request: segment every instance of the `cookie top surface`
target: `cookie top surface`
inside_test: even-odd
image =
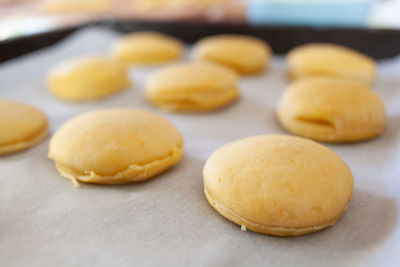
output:
[[[312,76],[328,76],[339,77],[358,80],[367,84],[371,83],[375,77],[375,61],[370,57],[350,48],[338,45],[325,43],[315,43],[297,47],[290,51],[287,58],[289,67],[290,74],[294,79]]]
[[[112,68],[121,68],[123,65],[113,59],[105,57],[99,56],[82,56],[84,57],[75,58],[68,60],[57,65],[51,70],[50,74],[52,75],[59,76],[74,75],[74,74],[83,76],[90,73],[94,73],[105,74],[112,71]]]
[[[237,86],[237,76],[231,69],[219,64],[208,62],[193,62],[189,63],[179,63],[168,66],[156,72],[149,77],[146,87],[146,97],[154,104],[164,109],[171,111],[208,111],[222,107],[230,103],[239,96],[239,92]]]
[[[130,81],[127,73],[127,69],[125,65],[113,59],[99,56],[85,56],[80,58],[75,58],[59,64],[52,68],[47,74],[49,89],[57,96],[65,99],[74,100],[83,100],[96,99],[123,89],[130,85]]]
[[[245,221],[258,226],[288,228],[292,229],[319,226],[329,223],[341,214],[349,202],[353,188],[353,177],[351,171],[342,159],[328,148],[310,140],[296,137],[279,135],[266,135],[246,138],[226,145],[215,151],[207,161],[204,170],[204,179],[205,189],[216,203]]]
[[[323,141],[354,141],[369,138],[380,134],[384,131],[386,124],[386,115],[384,105],[380,97],[361,82],[329,78],[306,78],[293,83],[286,89],[280,101],[278,108],[278,116],[282,124],[291,131],[297,134]]]
[[[71,119],[62,126],[53,137],[50,143],[49,152],[49,157],[53,159],[58,164],[83,174],[93,172],[99,175],[113,175],[133,165],[145,165],[169,156],[172,150],[178,148],[182,148],[183,144],[182,136],[174,126],[166,120],[155,114],[139,110],[123,109],[112,109],[89,112]]]
[[[222,91],[236,86],[238,78],[234,72],[227,68],[221,65],[207,62],[191,62],[187,63],[177,63],[163,68],[153,73],[150,77],[147,84],[147,89],[149,93],[156,93],[160,94],[167,93],[195,92],[210,91]]]
[[[268,44],[262,40],[254,37],[242,35],[231,35],[227,34],[225,35],[219,35],[207,37],[200,40],[196,45],[195,43],[193,54],[195,58],[205,60],[216,62],[230,66],[238,72],[243,74],[255,72],[262,70],[266,65],[271,53],[271,51]]]
[[[47,130],[47,119],[43,112],[32,106],[8,100],[0,99],[0,147],[5,146],[12,145],[19,142],[28,142],[41,134]]]
[[[130,34],[123,37],[116,42],[112,49],[112,53],[115,58],[117,58],[123,62],[131,64],[148,64],[172,60],[175,59],[180,58],[184,50],[184,46],[182,42],[175,38],[161,33],[153,32],[138,32]]]

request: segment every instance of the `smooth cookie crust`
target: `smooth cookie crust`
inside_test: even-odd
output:
[[[225,34],[223,35],[219,35],[207,37],[201,40],[194,46],[193,55],[194,58],[200,60],[204,60],[223,64],[230,67],[241,74],[251,74],[259,72],[265,69],[268,65],[269,59],[271,54],[271,50],[268,44],[262,40],[251,36],[239,35]]]
[[[352,49],[339,45],[324,43],[315,43],[301,46],[295,48],[288,53],[287,59],[289,71],[289,77],[293,80],[309,77],[333,77],[359,81],[369,85],[374,81],[376,74],[376,70],[375,61],[370,57]]]
[[[181,158],[183,154],[183,141],[181,135],[171,123],[155,114],[139,110],[123,109],[112,109],[91,112],[75,117],[63,125],[52,138],[49,148],[49,157],[55,161],[57,168],[63,176],[74,181],[105,184],[118,184],[141,181],[148,179],[176,164]]]
[[[278,135],[264,135],[251,137],[239,140],[226,145],[215,151],[206,162],[203,172],[204,178],[204,191],[208,201],[218,212],[229,220],[247,229],[267,234],[282,236],[300,235],[320,230],[334,224],[345,210],[350,200],[353,188],[353,177],[351,171],[342,159],[330,149],[310,140],[297,137]]]
[[[47,76],[48,85],[51,92],[58,97],[66,100],[79,101],[95,100],[113,94],[129,87],[131,84],[130,80],[128,76],[127,69],[125,65],[113,59],[96,56],[85,56],[85,57],[74,59],[61,63],[50,70]]]
[[[0,99],[0,155],[8,154],[29,148],[43,140],[47,135],[47,119],[43,112],[32,106],[8,100]]]
[[[112,49],[112,53],[113,57],[127,64],[150,64],[159,63],[176,59],[179,59],[182,55],[184,51],[184,46],[182,42],[175,38],[161,33],[153,32],[138,32],[126,35],[116,42]]]

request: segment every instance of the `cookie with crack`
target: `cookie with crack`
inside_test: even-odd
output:
[[[172,111],[207,111],[217,109],[225,106],[229,104],[238,97],[239,93],[237,83],[238,77],[231,69],[219,64],[208,62],[187,62],[173,64],[162,68],[151,75],[148,80],[146,86],[146,96],[149,101],[160,108]]]
[[[386,115],[384,105],[380,97],[364,84],[356,81],[328,78],[306,78],[293,83],[286,89],[281,98],[278,108],[278,118],[282,126],[290,132],[301,136],[320,141],[329,142],[350,142],[359,141],[375,137],[380,135],[384,132],[386,125]]]

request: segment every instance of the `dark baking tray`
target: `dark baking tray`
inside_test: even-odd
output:
[[[4,62],[22,55],[47,47],[56,43],[64,38],[73,32],[88,25],[81,25],[79,26],[69,27],[52,31],[28,35],[16,38],[9,39],[0,42],[0,62]]]
[[[233,24],[211,23],[187,21],[176,21],[172,22],[160,21],[116,20],[105,20],[45,33],[21,37],[0,42],[0,62],[8,60],[30,52],[53,44],[80,28],[91,26],[99,26],[107,28],[123,33],[146,30],[157,31],[163,32],[177,37],[187,43],[193,43],[203,37],[211,35],[225,33],[244,34],[259,37],[267,41],[271,46],[274,52],[278,54],[283,54],[296,46],[312,42],[329,42],[347,46],[369,55],[376,59],[381,59],[393,57],[400,54],[400,30],[379,29],[335,28],[296,27],[278,26],[258,26],[242,24]]]

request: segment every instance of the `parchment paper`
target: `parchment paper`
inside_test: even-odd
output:
[[[239,227],[220,216],[207,202],[203,194],[202,171],[205,160],[214,150],[228,142],[253,135],[284,132],[275,118],[275,107],[287,82],[283,58],[274,58],[268,71],[260,75],[248,76],[240,80],[241,98],[236,103],[220,111],[201,114],[176,114],[159,111],[144,100],[142,91],[145,78],[154,68],[132,68],[131,74],[135,84],[131,89],[97,102],[81,103],[64,102],[52,96],[48,91],[44,80],[47,70],[56,63],[76,56],[90,54],[107,54],[116,34],[100,29],[93,28],[81,31],[55,46],[0,65],[0,96],[32,104],[47,112],[52,134],[68,119],[80,113],[95,109],[118,107],[141,108],[155,112],[169,119],[183,134],[185,141],[185,156],[179,164],[167,172],[147,182],[118,186],[83,185],[76,189],[69,180],[60,177],[52,161],[47,158],[49,136],[43,143],[23,152],[0,157],[0,266],[295,266],[400,266],[400,225],[399,221],[400,185],[400,58],[380,62],[378,79],[373,88],[384,98],[388,116],[388,129],[380,138],[360,143],[340,145],[328,145],[348,163],[355,177],[355,188],[349,209],[335,226],[318,233],[292,238],[279,238],[251,232],[241,232]]]

